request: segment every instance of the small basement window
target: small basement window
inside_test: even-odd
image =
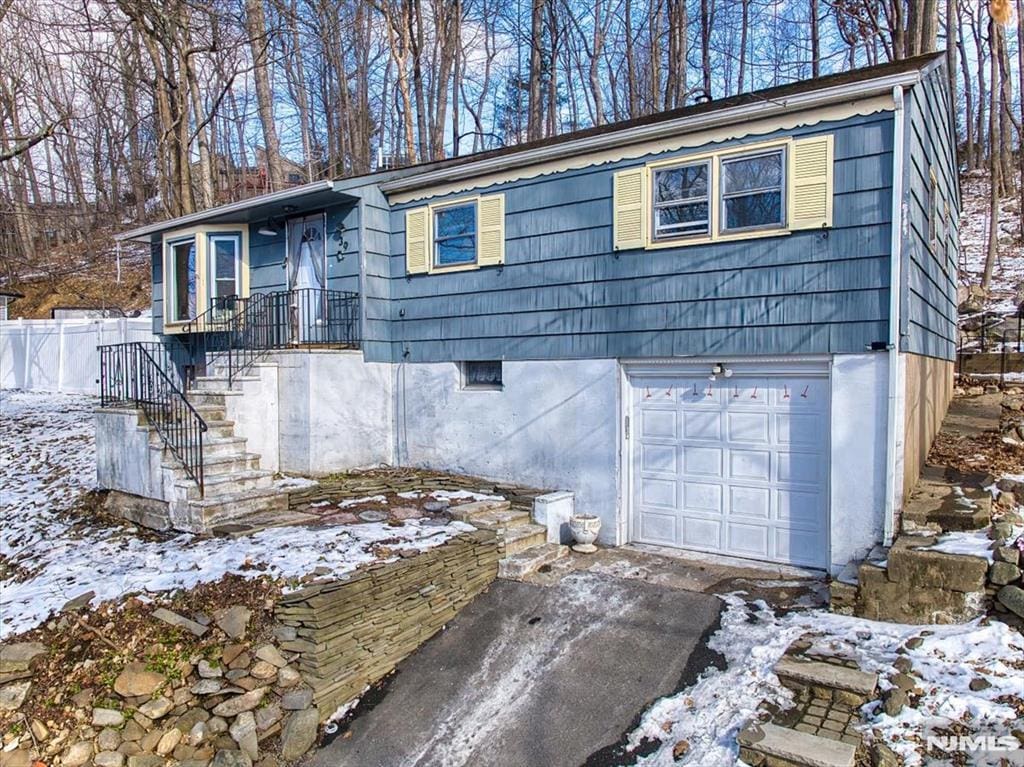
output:
[[[783,149],[759,154],[721,160],[721,196],[722,216],[721,231],[726,232],[782,227],[785,222],[784,210],[785,164]]]
[[[467,361],[462,363],[462,388],[472,390],[501,390],[503,386],[501,361]]]

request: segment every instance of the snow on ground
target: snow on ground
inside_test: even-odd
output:
[[[97,402],[87,397],[3,391],[0,395],[0,524],[0,577],[0,639],[36,627],[71,599],[92,591],[92,604],[139,592],[165,592],[219,579],[228,573],[251,577],[264,575],[293,580],[322,567],[325,574],[342,575],[376,559],[374,546],[381,543],[391,550],[431,548],[472,527],[457,522],[441,527],[421,526],[419,520],[409,520],[401,528],[378,524],[272,528],[238,538],[198,538],[184,533],[161,541],[143,541],[123,526],[104,527],[84,520],[71,513],[77,497],[95,484],[95,458],[91,409]]]
[[[1004,696],[1024,697],[1024,683],[1021,671],[1009,664],[1020,663],[1024,649],[1024,636],[1001,622],[981,620],[953,626],[907,626],[842,616],[819,610],[794,612],[779,617],[763,602],[747,603],[738,595],[727,595],[720,628],[711,638],[708,646],[725,656],[726,670],[710,669],[689,689],[653,703],[629,739],[634,748],[646,738],[661,743],[656,751],[636,761],[639,766],[660,767],[671,765],[725,765],[738,763],[737,735],[762,700],[782,705],[792,698],[771,670],[792,641],[809,632],[819,635],[810,652],[821,651],[854,659],[866,671],[878,672],[882,689],[891,688],[892,665],[900,653],[909,657],[924,693],[916,708],[908,706],[895,718],[878,711],[874,702],[864,708],[866,739],[879,738],[903,758],[907,766],[935,764],[923,755],[923,740],[929,727],[941,726],[953,721],[970,722],[971,731],[1004,736],[1018,726],[1017,713]],[[673,747],[681,740],[688,741],[689,748],[679,761],[673,761]],[[991,685],[982,691],[971,691],[969,682],[981,676]],[[922,637],[921,645],[898,652],[911,637]]]
[[[962,180],[963,206],[960,223],[960,280],[961,284],[980,284],[986,256],[989,219],[988,212],[988,183],[986,174],[975,172],[964,175]],[[995,267],[990,292],[990,300],[986,307],[988,311],[1003,314],[1013,314],[1016,310],[1014,296],[1017,286],[1024,281],[1024,245],[1021,241],[1016,197],[1000,200],[999,233],[999,253]]]

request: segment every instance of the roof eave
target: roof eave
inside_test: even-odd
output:
[[[252,208],[286,201],[317,193],[335,191],[335,180],[323,180],[247,199],[137,228],[115,235],[114,239],[118,241],[136,240],[147,241],[151,235],[200,223],[208,219],[243,212]]]
[[[854,83],[850,83],[752,104],[745,104],[639,127],[625,128],[619,132],[602,134],[517,152],[397,179],[381,184],[381,190],[386,194],[406,192],[556,159],[599,152],[607,149],[690,133],[743,121],[761,118],[784,112],[808,110],[841,102],[855,101],[890,92],[896,87],[909,87],[921,81],[922,69],[914,69]]]

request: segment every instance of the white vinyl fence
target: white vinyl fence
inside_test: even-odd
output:
[[[98,345],[158,340],[152,332],[152,317],[135,318],[22,320],[0,322],[0,389],[15,388],[34,391],[98,394],[100,367]]]

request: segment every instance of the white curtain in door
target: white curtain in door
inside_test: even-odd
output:
[[[316,328],[323,323],[321,296],[306,289],[321,290],[324,286],[324,257],[323,220],[321,216],[290,220],[288,233],[289,249],[289,290],[297,291],[292,300],[297,303],[297,341],[301,343],[317,339]]]

